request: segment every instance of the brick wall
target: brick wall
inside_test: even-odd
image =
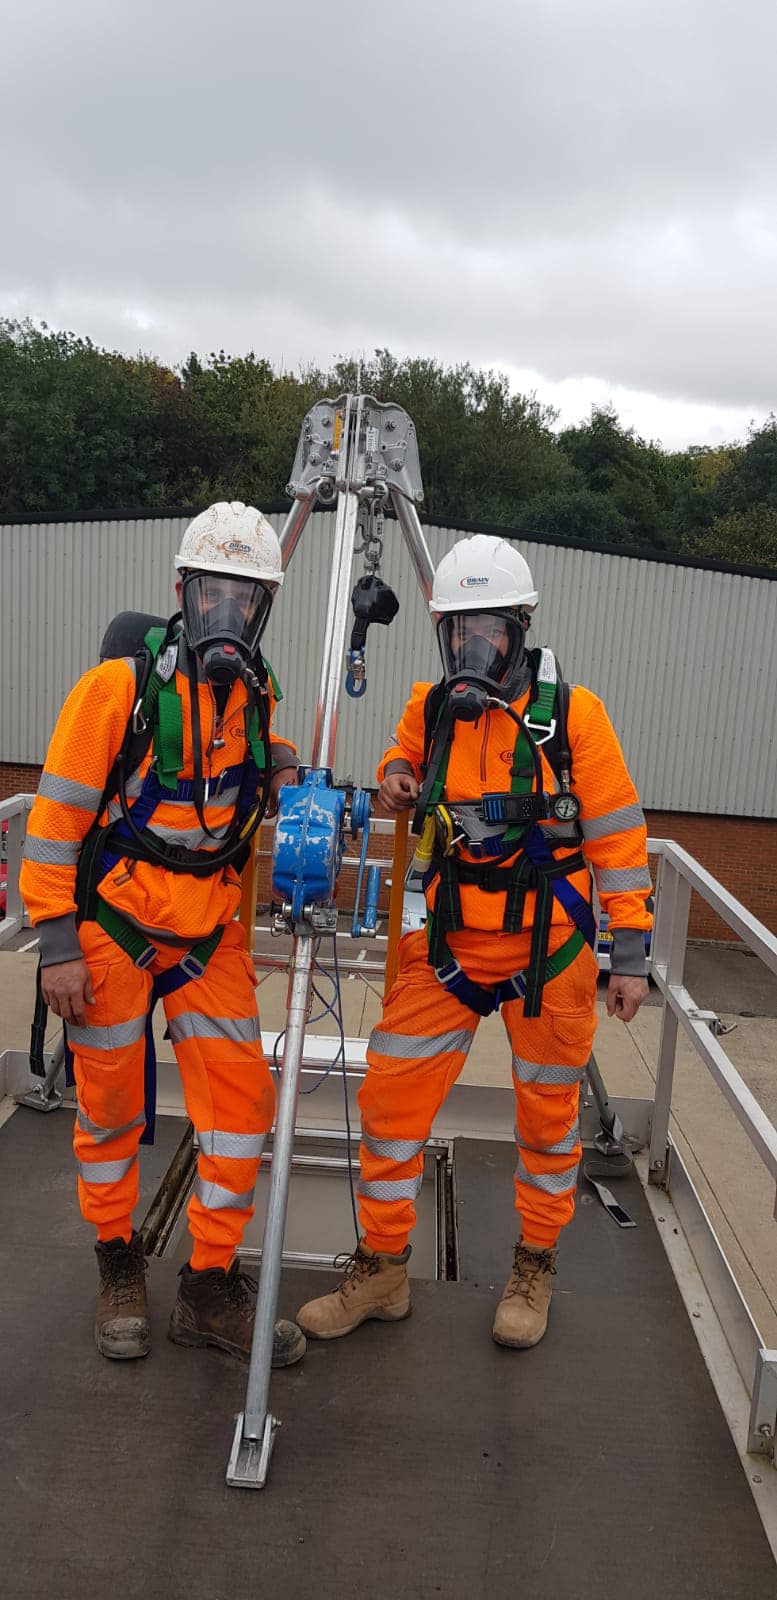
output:
[[[777,821],[663,812],[647,812],[648,834],[653,837],[673,839],[703,866],[773,932],[777,934]],[[695,892],[692,896],[689,930],[691,937],[712,941],[731,940],[736,937]]]
[[[23,765],[8,763],[0,763],[0,800],[8,798],[18,793],[34,793],[37,787],[41,770],[41,766]]]
[[[652,811],[647,813],[648,833],[653,837],[675,839],[773,932],[777,933],[777,821]],[[690,936],[715,942],[733,939],[734,935],[695,893],[691,903]],[[41,768],[0,762],[0,800],[19,792],[35,792]],[[392,837],[372,835],[369,856],[385,859],[384,879],[390,872]],[[356,866],[344,865],[337,897],[344,908],[352,904]],[[258,898],[260,904],[267,905],[270,899],[269,863],[261,862]],[[271,829],[262,829],[260,845],[268,850],[271,843]],[[384,913],[388,904],[388,892],[384,883],[380,904]],[[409,849],[411,854],[415,844],[411,835]]]

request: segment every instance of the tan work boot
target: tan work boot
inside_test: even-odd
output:
[[[356,1252],[345,1260],[345,1276],[333,1292],[306,1303],[297,1314],[298,1324],[310,1338],[331,1339],[347,1335],[368,1318],[397,1322],[408,1316],[411,1308],[409,1286],[406,1265],[411,1253],[410,1245],[400,1256],[374,1252],[360,1239]]]
[[[151,1335],[147,1309],[145,1279],[146,1263],[141,1234],[134,1232],[128,1244],[121,1236],[95,1245],[100,1277],[100,1287],[95,1314],[95,1342],[100,1353],[111,1359],[134,1359],[146,1356],[151,1349]]]
[[[193,1271],[188,1262],[180,1269],[178,1294],[170,1319],[168,1335],[173,1342],[189,1346],[215,1346],[247,1362],[250,1358],[256,1307],[257,1281],[241,1272],[235,1257],[229,1269],[215,1268]],[[287,1320],[275,1323],[271,1365],[276,1368],[293,1365],[303,1357],[307,1344],[297,1325]]]
[[[499,1344],[514,1348],[528,1348],[537,1344],[546,1332],[552,1288],[551,1280],[556,1271],[557,1250],[532,1247],[520,1240],[516,1246],[512,1271],[497,1309],[492,1332],[494,1340]]]

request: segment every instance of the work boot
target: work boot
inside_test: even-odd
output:
[[[307,1336],[319,1339],[334,1339],[348,1334],[369,1318],[396,1322],[409,1315],[411,1307],[406,1265],[412,1251],[409,1244],[401,1255],[373,1252],[364,1240],[360,1240],[355,1253],[344,1260],[345,1275],[336,1289],[330,1293],[306,1303],[297,1314],[298,1323]],[[336,1258],[336,1266],[342,1258]]]
[[[171,1316],[168,1333],[171,1341],[188,1346],[215,1346],[248,1362],[250,1358],[256,1307],[257,1280],[241,1272],[236,1258],[228,1270],[219,1267],[194,1272],[188,1263],[181,1268],[178,1295]],[[306,1342],[295,1322],[279,1321],[274,1328],[272,1363],[273,1368],[286,1367],[299,1361],[305,1353]]]
[[[135,1230],[128,1244],[121,1236],[95,1245],[100,1277],[100,1289],[96,1305],[95,1326],[95,1342],[100,1353],[111,1359],[133,1359],[146,1356],[151,1348],[151,1335],[147,1309],[145,1278],[146,1266],[142,1237]]]
[[[528,1348],[537,1344],[546,1332],[552,1288],[551,1280],[556,1271],[557,1250],[530,1246],[521,1239],[516,1246],[512,1271],[497,1309],[493,1329],[493,1338],[499,1344],[515,1348]]]

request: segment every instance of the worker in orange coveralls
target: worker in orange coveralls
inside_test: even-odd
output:
[[[258,510],[238,502],[213,505],[189,523],[176,559],[179,612],[127,657],[104,660],[76,683],[57,721],[29,821],[20,887],[40,940],[42,1000],[64,1021],[73,1056],[78,1102],[74,1141],[82,1215],[96,1227],[100,1286],[94,1331],[99,1352],[115,1360],[145,1356],[150,1348],[143,1241],[131,1220],[138,1197],[138,1145],[145,1128],[144,1069],[149,1008],[161,997],[199,1147],[196,1184],[187,1212],[194,1248],[181,1273],[169,1330],[172,1340],[187,1345],[212,1344],[249,1359],[256,1285],[239,1271],[235,1251],[251,1215],[260,1155],[274,1116],[274,1087],[262,1049],[253,967],[236,914],[249,839],[265,808],[273,813],[281,785],[295,780],[295,747],[271,736],[270,725],[279,690],[258,649],[282,575],[280,541]],[[289,1365],[304,1353],[304,1340],[293,1322],[276,1326],[273,1365]]]
[[[362,1116],[359,1198],[361,1238],[338,1289],[303,1306],[297,1318],[306,1335],[327,1340],[348,1334],[367,1318],[399,1321],[411,1311],[407,1267],[426,1144],[436,1113],[464,1066],[480,1017],[500,1007],[512,1050],[518,1156],[514,1184],[521,1231],[492,1330],[496,1343],[520,1349],[537,1344],[546,1331],[559,1232],[572,1218],[580,1154],[579,1087],[594,1039],[597,983],[596,926],[591,907],[591,868],[613,938],[607,1012],[630,1022],[647,993],[645,933],[651,926],[645,818],[603,702],[587,689],[562,683],[551,651],[525,648],[525,637],[538,597],[528,565],[511,541],[479,535],[458,542],[436,569],[430,604],[445,672],[440,686],[417,683],[378,770],[379,802],[389,816],[415,806],[414,830],[421,835],[415,863],[423,867],[428,929],[403,936],[397,977],[367,1048],[368,1070],[359,1096]]]

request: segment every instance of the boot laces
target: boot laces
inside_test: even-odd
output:
[[[143,1287],[146,1268],[145,1256],[138,1253],[129,1245],[125,1251],[110,1252],[103,1256],[101,1262],[103,1282],[110,1295],[111,1301],[118,1306],[131,1302]]]
[[[342,1253],[334,1258],[333,1265],[336,1270],[343,1270],[344,1275],[338,1287],[339,1292],[356,1289],[364,1278],[376,1273],[381,1269],[378,1255],[368,1256],[358,1248],[351,1254]]]
[[[553,1251],[549,1249],[538,1251],[518,1243],[515,1248],[514,1263],[510,1281],[505,1291],[505,1297],[520,1294],[530,1304],[539,1280],[543,1274],[555,1275],[557,1270]]]
[[[247,1273],[237,1270],[227,1275],[226,1296],[228,1303],[242,1309],[247,1307],[252,1308],[258,1291],[258,1281]]]

